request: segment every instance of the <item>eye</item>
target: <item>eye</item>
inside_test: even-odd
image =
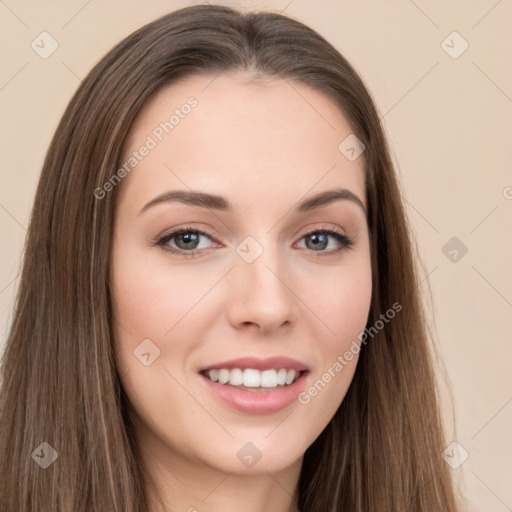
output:
[[[181,255],[188,257],[193,257],[202,253],[203,248],[198,247],[202,237],[213,240],[209,233],[190,227],[184,227],[163,236],[152,244],[160,247],[164,250],[171,253]],[[318,256],[326,256],[338,253],[345,249],[349,249],[355,244],[355,240],[347,235],[333,228],[327,227],[321,227],[323,228],[311,231],[302,236],[300,240],[305,239],[307,248],[318,254]],[[333,239],[340,244],[338,248],[325,251],[329,244],[329,238]],[[176,246],[170,245],[173,240]]]
[[[197,249],[198,244],[201,237],[212,239],[208,234],[200,230],[190,227],[184,227],[165,235],[156,241],[155,245],[160,246],[165,250],[172,253],[179,254],[190,257],[200,253],[201,251]],[[169,244],[173,239],[176,239],[175,243],[178,247],[174,247]]]
[[[319,253],[318,256],[328,256],[346,249],[350,249],[355,244],[355,240],[347,235],[333,228],[327,227],[321,227],[323,228],[306,233],[301,239],[305,239],[307,248],[313,247],[313,252]],[[334,238],[338,243],[341,246],[329,251],[324,250],[329,244],[329,238]]]

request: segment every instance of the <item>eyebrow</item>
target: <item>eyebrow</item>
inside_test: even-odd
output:
[[[238,211],[234,204],[222,196],[201,192],[193,191],[175,190],[166,192],[156,197],[147,203],[141,210],[139,214],[140,215],[151,207],[158,204],[175,201],[189,205],[229,212],[232,213]],[[354,193],[347,189],[341,188],[337,189],[329,190],[318,193],[298,203],[295,209],[301,213],[325,206],[337,200],[348,200],[358,205],[366,215],[366,209],[362,201]]]

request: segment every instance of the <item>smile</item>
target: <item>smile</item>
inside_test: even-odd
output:
[[[241,369],[234,368],[230,370],[224,369],[215,369],[199,373],[200,378],[208,393],[212,395],[214,399],[224,406],[246,414],[259,415],[276,413],[294,404],[299,407],[298,396],[305,389],[307,375],[309,375],[310,371],[302,371],[288,370],[284,368],[259,371],[251,368]],[[234,385],[230,383],[232,376],[235,382],[239,382],[241,373],[243,383],[247,373],[249,386],[244,384]],[[268,385],[276,382],[281,382],[285,371],[286,371],[285,383],[269,387]],[[213,378],[218,377],[217,381],[211,380],[210,371]],[[258,378],[260,380],[259,385],[255,386]],[[262,380],[267,386],[260,385]],[[220,381],[221,376],[224,381],[223,385]],[[290,378],[292,382],[286,383]],[[234,371],[239,369],[240,373]]]
[[[212,381],[224,385],[234,386],[240,389],[251,391],[277,389],[290,385],[300,377],[301,372],[293,369],[279,368],[281,369],[269,369],[261,371],[253,368],[248,368],[244,369],[238,368],[229,369],[224,368],[220,369],[211,369],[202,373]]]

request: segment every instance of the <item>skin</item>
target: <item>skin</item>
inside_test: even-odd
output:
[[[144,144],[149,133],[192,96],[199,102],[118,185],[111,278],[115,327],[115,358],[123,386],[131,404],[137,442],[156,488],[169,511],[238,512],[242,503],[246,512],[296,512],[297,487],[304,453],[328,424],[347,392],[357,364],[358,354],[306,405],[297,402],[276,413],[258,415],[240,412],[223,404],[207,390],[198,373],[200,367],[236,357],[286,355],[308,364],[310,372],[304,390],[313,385],[353,343],[366,326],[372,291],[369,237],[364,210],[351,200],[340,200],[303,214],[293,210],[298,201],[321,191],[342,187],[351,190],[366,206],[363,159],[349,161],[337,147],[352,131],[346,119],[330,99],[308,86],[273,78],[250,82],[250,74],[239,72],[217,76],[192,76],[159,92],[145,107],[132,127],[124,150],[123,161]],[[139,214],[144,205],[163,192],[180,189],[206,192],[224,196],[237,206],[236,214],[172,202],[160,203]],[[166,243],[177,250],[199,249],[202,255],[191,258],[170,253],[150,242],[176,229],[189,226],[209,233],[190,249],[179,236]],[[353,247],[336,252],[342,244],[329,235],[326,245],[315,246],[306,234],[326,227],[334,228],[356,240]],[[235,250],[248,235],[261,245],[263,253],[249,265]],[[160,355],[146,367],[133,352],[147,338],[160,350]],[[253,467],[245,467],[236,454],[248,442],[255,444],[262,456]],[[151,498],[151,512],[161,511],[155,498]]]

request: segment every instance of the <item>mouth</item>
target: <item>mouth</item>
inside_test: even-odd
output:
[[[219,368],[217,369],[204,370],[199,373],[211,381],[224,386],[229,386],[241,390],[251,392],[256,392],[275,391],[286,388],[296,382],[307,370],[300,371],[289,368],[285,368],[260,370],[253,368]]]
[[[246,414],[272,414],[298,403],[297,397],[305,387],[309,370],[297,370],[285,367],[260,370],[253,368],[213,368],[199,372],[201,381],[211,395],[224,406]]]

